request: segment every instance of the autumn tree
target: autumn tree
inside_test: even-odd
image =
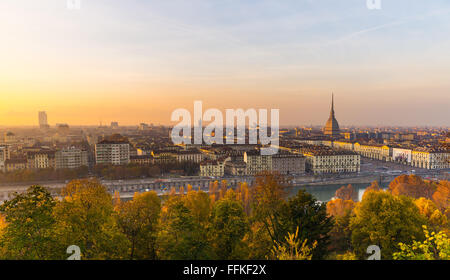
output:
[[[296,196],[289,198],[287,205],[287,211],[282,213],[286,215],[283,219],[287,225],[287,232],[293,233],[298,230],[298,238],[301,240],[307,240],[307,244],[312,250],[313,259],[321,259],[326,255],[330,237],[329,233],[333,226],[333,219],[327,215],[326,208],[326,204],[320,203],[310,194],[303,190],[299,190]],[[278,243],[282,240],[277,239]],[[316,242],[316,246],[312,245]]]
[[[182,199],[186,206],[189,210],[195,221],[197,223],[206,229],[207,224],[209,221],[209,217],[211,213],[212,206],[212,202],[210,196],[206,193],[202,191],[189,191],[186,195],[182,197]]]
[[[317,241],[313,242],[311,246],[307,246],[308,240],[300,240],[299,236],[299,232],[298,227],[295,233],[289,233],[285,238],[285,242],[281,243],[276,242],[272,251],[274,259],[279,260],[311,260],[312,258],[314,248],[317,246]]]
[[[334,199],[327,203],[327,214],[334,218],[334,223],[333,227],[330,232],[330,243],[329,250],[336,252],[346,252],[351,249],[351,239],[350,220],[353,210],[357,203],[351,200]]]
[[[376,180],[372,182],[370,186],[368,186],[365,190],[365,192],[374,191],[381,191],[382,189],[379,185],[378,180],[377,182]]]
[[[352,185],[350,184],[346,185],[348,186],[343,186],[337,190],[336,189],[335,196],[335,197],[344,200],[353,200],[355,199],[357,195]]]
[[[446,180],[441,180],[438,185],[435,193],[433,194],[432,199],[440,210],[444,212],[450,208],[450,181]]]
[[[423,226],[424,233],[425,237],[425,241],[422,242],[413,240],[411,244],[400,243],[399,245],[400,249],[399,252],[395,252],[392,257],[396,260],[450,260],[450,240],[447,235],[443,232],[437,232],[439,233],[432,232],[430,233],[427,227]]]
[[[129,258],[132,259],[143,259],[156,260],[156,240],[161,207],[161,201],[154,191],[140,194],[141,193],[135,193],[133,200],[120,204],[117,210],[117,224],[122,231],[127,237],[130,243]]]
[[[356,205],[355,201],[349,200],[337,199],[333,199],[327,203],[327,211],[328,215],[335,217],[341,217],[346,215],[352,211]]]
[[[1,258],[11,259],[32,260],[55,259],[55,251],[57,242],[54,237],[55,221],[52,214],[55,202],[51,195],[45,188],[36,185],[31,187],[24,193],[15,195],[13,199],[5,201],[0,207],[0,212],[4,220],[2,232],[0,239],[0,245],[4,254]]]
[[[287,234],[288,226],[286,219],[288,210],[286,200],[285,201],[286,194],[284,190],[286,183],[285,178],[278,174],[274,173],[265,173],[256,177],[256,183],[252,190],[253,201],[252,206],[252,220],[262,226],[258,229],[265,231],[272,241],[273,244],[266,250],[270,251],[276,240],[282,242]]]
[[[419,240],[423,237],[421,228],[426,222],[425,218],[420,214],[419,210],[411,198],[403,196],[394,196],[388,192],[380,191],[378,192],[369,192],[354,210],[355,215],[350,219],[350,227],[352,231],[352,243],[354,251],[358,258],[362,259],[366,259],[366,249],[371,245],[378,245],[381,249],[381,254],[383,259],[391,259],[393,253],[399,249],[398,243],[411,241],[412,239]]]
[[[116,222],[112,197],[107,191],[105,187],[96,180],[90,179],[71,181],[62,191],[62,199],[55,207],[54,212],[57,224],[57,229],[56,234],[64,248],[71,245],[76,245],[80,247],[81,251],[81,255],[83,259],[117,259],[124,258],[127,254],[127,249],[129,245],[127,238],[120,230]]]
[[[211,241],[216,257],[221,260],[238,259],[245,259],[248,255],[246,243],[242,242],[245,235],[249,229],[248,219],[245,213],[241,202],[236,199],[236,193],[231,189],[226,192],[226,196],[215,203],[211,216],[210,235]]]
[[[421,177],[414,175],[401,175],[393,180],[389,185],[390,192],[394,195],[403,195],[411,197],[415,199],[422,197],[429,199],[431,199],[435,190],[433,189],[432,185],[424,181]]]
[[[422,197],[416,200],[415,199],[415,203],[418,208],[420,212],[428,221],[427,225],[434,231],[439,231],[443,230],[445,231],[449,231],[448,219],[436,206],[434,202],[428,199]]]
[[[160,222],[161,226],[157,239],[157,250],[159,258],[165,260],[177,260],[208,259],[212,258],[211,246],[206,238],[205,227],[199,223],[199,216],[194,216],[192,212],[186,204],[186,201],[180,197],[172,196],[165,202],[161,216]]]
[[[255,260],[265,260],[271,256],[271,250],[276,244],[272,239],[267,230],[265,230],[264,225],[261,221],[253,220],[250,224],[250,229],[244,237],[243,241],[247,244],[248,248],[248,259]]]

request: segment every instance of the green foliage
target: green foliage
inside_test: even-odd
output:
[[[269,258],[270,252],[273,247],[275,243],[269,235],[267,231],[262,223],[257,221],[253,221],[250,225],[250,230],[244,238],[244,242],[247,244],[249,251],[248,259],[255,260],[265,260]]]
[[[211,217],[210,236],[215,254],[218,259],[226,260],[233,259],[245,259],[248,254],[246,245],[243,241],[243,238],[249,229],[249,224],[243,208],[242,204],[236,200],[233,191],[229,191],[226,197],[218,201],[214,206]]]
[[[369,245],[380,245],[382,259],[449,259],[448,225],[448,181],[430,182],[403,177],[397,180],[401,184],[407,181],[428,183],[436,190],[431,200],[422,197],[417,199],[382,191],[374,182],[370,190],[365,193],[361,202],[338,199],[322,204],[305,191],[299,191],[296,196],[287,199],[284,189],[290,185],[286,178],[276,173],[265,173],[258,176],[254,186],[243,184],[234,190],[228,189],[225,181],[211,183],[210,192],[194,191],[188,185],[186,193],[182,187],[178,195],[173,191],[161,200],[155,192],[136,193],[131,201],[121,202],[119,193],[114,193],[114,199],[104,186],[95,180],[78,180],[70,182],[63,190],[60,197],[55,200],[45,188],[36,185],[0,205],[0,259],[67,259],[66,248],[73,244],[81,247],[81,259],[156,259],[179,260],[212,259],[269,259],[292,260],[325,259],[350,260],[367,258],[366,250]],[[428,226],[422,232],[422,225]]]
[[[174,260],[210,259],[212,256],[211,247],[207,239],[204,238],[207,236],[205,229],[194,216],[183,200],[179,197],[171,197],[166,202],[161,215],[161,230],[158,234],[157,242],[158,250],[158,254],[161,259]]]
[[[2,235],[0,239],[0,244],[2,248],[3,258],[10,259],[27,259],[31,260],[44,259],[53,259],[56,242],[54,235],[55,221],[52,215],[55,202],[49,192],[44,188],[40,186],[32,186],[24,194],[17,194],[12,200],[6,201],[0,206],[0,213],[5,216],[6,227],[2,229]]]
[[[326,208],[326,204],[318,203],[316,199],[310,194],[303,190],[300,190],[296,196],[292,197],[288,200],[285,220],[288,226],[288,231],[293,232],[299,229],[298,236],[301,240],[308,240],[307,245],[313,248],[313,259],[323,259],[327,253],[327,249],[330,237],[329,233],[333,226],[333,219],[327,215]],[[313,246],[314,242],[317,242],[316,246]]]
[[[107,192],[106,188],[95,180],[78,180],[70,182],[64,189],[62,193],[63,199],[55,207],[54,215],[56,219],[57,225],[56,235],[59,240],[62,247],[58,251],[65,254],[65,248],[71,245],[76,245],[80,247],[82,255],[82,259],[120,259],[125,257],[129,246],[127,238],[119,229],[116,223],[115,215],[111,195]]]
[[[421,227],[426,221],[419,211],[412,199],[404,196],[394,196],[387,192],[380,191],[378,192],[369,192],[357,206],[354,211],[356,215],[351,218],[350,225],[352,232],[352,243],[356,256],[360,259],[366,259],[366,249],[371,245],[376,245],[380,246],[382,259],[391,259],[393,253],[399,249],[398,243],[414,240],[419,240],[423,237]]]
[[[424,236],[425,234],[425,239],[423,242],[415,241],[410,245],[399,243],[400,251],[393,254],[393,258],[396,260],[450,260],[450,240],[445,233],[441,232],[437,233],[433,232],[429,232],[426,226],[423,226]]]
[[[129,256],[130,259],[149,259],[154,260],[157,258],[156,251],[156,240],[161,207],[161,201],[155,192],[148,192],[142,194],[136,193],[131,201],[120,203],[117,207],[117,223],[122,232],[126,235],[130,243]]]
[[[286,195],[284,191],[285,185],[283,179],[284,179],[281,175],[267,173],[256,178],[256,187],[254,187],[252,194],[253,195],[252,212],[252,221],[258,223],[263,227],[260,229],[265,231],[272,241],[272,243],[267,250],[268,251],[275,245],[275,241],[285,240],[284,239],[288,231],[288,225],[286,220],[287,216],[287,203],[285,199]]]

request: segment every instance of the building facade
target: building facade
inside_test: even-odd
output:
[[[360,172],[360,155],[350,152],[323,151],[317,150],[319,151],[313,151],[305,152],[304,154],[306,157],[306,169],[311,172],[315,174],[343,173],[351,173]]]
[[[244,159],[243,159],[246,164],[247,168],[246,171],[248,175],[255,175],[264,171],[268,171],[272,170],[272,155],[261,155],[260,151],[256,150],[251,150],[253,151],[248,151],[244,153]]]
[[[446,151],[442,150],[426,149],[421,150],[413,150],[411,153],[411,165],[415,167],[429,169],[446,169],[450,168],[450,153]]]
[[[51,150],[47,150],[43,149],[45,150],[41,150],[33,152],[28,152],[26,156],[27,160],[27,168],[30,169],[54,169],[55,167],[55,151]]]
[[[297,154],[288,154],[278,153],[280,154],[273,155],[271,160],[272,162],[272,166],[271,170],[278,172],[285,175],[294,174],[304,174],[306,166],[306,159],[303,155]]]
[[[130,163],[130,146],[128,141],[122,140],[103,140],[95,145],[95,154],[96,164],[101,164],[124,165]]]
[[[82,166],[88,166],[88,152],[78,148],[74,147],[68,147],[70,148],[65,148],[60,150],[56,152],[55,157],[55,168],[58,169],[69,169],[78,168]]]
[[[27,159],[23,158],[17,158],[13,159],[7,159],[4,164],[4,168],[3,171],[6,172],[12,172],[18,170],[26,169],[27,167]]]
[[[203,153],[202,153],[198,150],[189,150],[185,151],[178,151],[176,154],[176,158],[177,162],[189,162],[200,163],[204,158],[205,157]]]
[[[206,160],[200,163],[200,176],[205,177],[220,177],[224,176],[225,172],[225,165],[227,161],[227,159],[218,159],[216,160]]]

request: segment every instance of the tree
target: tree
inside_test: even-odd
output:
[[[442,213],[441,212],[432,201],[425,198],[420,198],[414,201],[419,210],[422,215],[426,218],[428,222],[427,224],[431,229],[435,231],[446,230],[448,231],[448,221],[446,216]]]
[[[346,185],[348,186],[343,186],[337,190],[336,189],[335,196],[337,198],[339,198],[343,200],[353,200],[355,199],[357,195],[352,185],[350,184]]]
[[[450,207],[450,181],[446,180],[441,180],[443,181],[440,181],[437,187],[436,191],[433,195],[432,198],[436,205],[439,209],[445,211],[449,209]]]
[[[186,195],[182,197],[183,202],[184,200],[185,205],[190,211],[196,222],[206,228],[206,225],[209,221],[209,217],[211,213],[212,203],[210,198],[208,194],[202,191],[194,191],[190,190]]]
[[[160,259],[167,260],[189,260],[210,259],[212,254],[210,245],[207,239],[205,239],[206,234],[203,227],[194,216],[186,205],[182,198],[176,196],[172,196],[166,201],[161,214],[161,229],[158,234],[157,243],[157,252]]]
[[[365,192],[374,191],[380,191],[382,190],[380,186],[379,185],[378,180],[377,182],[376,180],[372,182],[370,186],[365,189]]]
[[[112,197],[102,185],[96,180],[85,179],[72,181],[62,190],[62,201],[58,202],[55,208],[55,215],[57,223],[57,236],[64,248],[70,245],[76,245],[80,247],[81,251],[81,255],[83,259],[119,259],[124,258],[129,247],[128,241],[125,235],[121,232],[116,222]]]
[[[333,226],[333,219],[327,215],[326,208],[326,204],[319,203],[312,195],[303,190],[299,190],[296,196],[292,197],[288,200],[285,221],[287,221],[288,228],[288,232],[294,232],[299,228],[298,237],[302,240],[308,240],[307,245],[312,248],[313,259],[321,259],[326,255],[330,237],[329,233]],[[314,242],[317,242],[317,246],[313,246]]]
[[[424,181],[421,177],[414,175],[401,175],[393,180],[389,185],[389,189],[393,195],[403,195],[411,197],[415,199],[422,197],[429,199],[431,199],[435,190],[433,189],[432,185]]]
[[[120,204],[117,211],[118,226],[127,237],[131,245],[129,255],[129,259],[145,259],[156,260],[156,241],[159,217],[160,217],[161,206],[161,202],[156,192],[139,193],[135,193],[133,200]]]
[[[285,243],[281,244],[277,242],[272,251],[274,258],[278,260],[312,260],[312,250],[317,246],[317,241],[313,242],[311,247],[307,245],[308,241],[306,238],[302,243],[299,239],[298,232],[298,227],[295,233],[288,233],[288,236],[285,237]]]
[[[3,216],[4,220],[0,242],[4,254],[2,257],[8,259],[25,259],[32,260],[55,259],[56,240],[54,238],[55,221],[52,214],[55,203],[50,193],[43,187],[36,185],[30,187],[24,194],[16,194],[12,200],[6,201],[0,206],[0,212]]]
[[[400,251],[393,254],[393,258],[396,260],[450,260],[450,240],[445,233],[441,232],[436,233],[434,232],[429,232],[426,226],[422,226],[426,240],[422,242],[414,241],[409,245],[403,243],[399,243]]]
[[[346,215],[352,211],[356,205],[355,201],[349,200],[337,199],[333,199],[327,203],[327,211],[328,215],[335,217],[341,217]]]
[[[410,241],[412,239],[420,240],[423,236],[421,230],[421,226],[426,222],[424,217],[420,214],[419,210],[411,198],[403,196],[394,196],[388,192],[381,191],[377,192],[369,192],[357,206],[354,210],[355,215],[350,219],[350,227],[352,231],[352,245],[358,258],[362,259],[366,259],[366,249],[371,245],[378,245],[381,249],[381,254],[383,259],[391,259],[393,253],[399,249],[398,243]]]
[[[243,238],[249,229],[249,224],[241,202],[237,201],[234,191],[230,189],[227,192],[224,198],[215,203],[212,213],[211,218],[210,235],[213,248],[218,259],[224,260],[237,259],[244,259],[248,256],[246,245],[243,241]]]
[[[330,232],[330,243],[329,250],[339,252],[345,252],[351,249],[351,240],[350,219],[352,215],[353,210],[357,203],[351,200],[334,199],[327,203],[327,211],[328,215],[333,216],[334,220],[334,225]]]
[[[285,200],[285,194],[284,190],[286,182],[284,177],[275,173],[263,173],[256,177],[256,185],[252,191],[253,200],[252,207],[252,218],[254,222],[256,222],[262,226],[261,230],[265,230],[273,243],[271,246],[275,245],[275,241],[282,241],[287,234],[288,227],[286,219],[287,204]],[[269,247],[267,251],[271,251]]]

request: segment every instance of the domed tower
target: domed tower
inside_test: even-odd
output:
[[[336,137],[339,136],[340,131],[338,122],[335,117],[334,108],[334,94],[332,94],[332,101],[330,115],[323,129],[324,134],[332,137]]]

